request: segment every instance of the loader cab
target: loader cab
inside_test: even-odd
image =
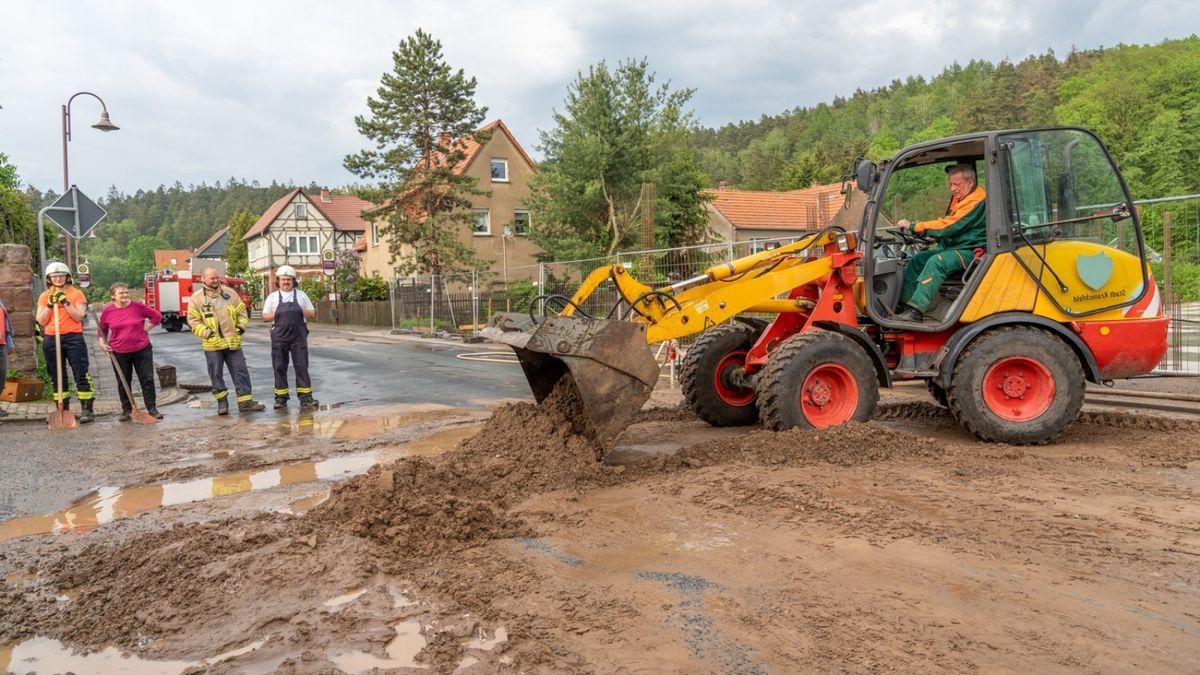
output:
[[[863,257],[865,312],[875,323],[886,326],[894,324],[909,330],[937,331],[953,324],[961,310],[970,281],[987,263],[986,249],[996,240],[992,233],[1001,219],[992,215],[996,208],[989,187],[996,182],[992,165],[986,161],[991,139],[988,135],[958,137],[910,147],[880,165],[872,194],[874,198],[865,211],[861,238],[869,254]],[[977,257],[973,249],[964,253],[971,260],[966,271],[948,274],[920,324],[898,322],[891,319],[900,306],[905,272],[919,252],[929,245],[920,238],[895,226],[902,218],[913,222],[933,220],[945,215],[951,198],[947,171],[957,164],[966,164],[974,169],[976,188],[987,191],[987,243]],[[860,169],[859,175],[870,175]]]
[[[1128,190],[1103,146],[1095,136],[1081,129],[1060,128],[991,132],[955,137],[905,148],[871,172],[860,167],[855,174],[869,183],[871,199],[864,213],[860,236],[866,254],[863,259],[863,312],[877,325],[906,331],[937,332],[1006,311],[1037,312],[1044,315],[1085,316],[1133,303],[1134,287],[1149,285],[1139,224]],[[920,323],[902,322],[893,317],[900,305],[905,270],[923,245],[894,226],[902,218],[917,222],[945,216],[950,198],[946,170],[958,162],[974,167],[978,186],[986,191],[986,241],[980,247],[962,251],[967,269],[947,275]],[[1097,292],[1086,282],[1103,285],[1111,275],[1112,259],[1105,251],[1114,248],[1128,253],[1120,273],[1125,291]]]

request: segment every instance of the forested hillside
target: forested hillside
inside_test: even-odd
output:
[[[716,129],[697,128],[690,139],[707,184],[758,190],[789,190],[820,182],[835,182],[848,172],[855,157],[885,158],[905,144],[980,129],[1073,124],[1095,130],[1116,157],[1137,199],[1143,199],[1200,192],[1200,36],[1147,46],[1127,46],[1072,52],[1061,58],[1052,51],[1016,62],[952,64],[930,80],[917,75],[871,91],[857,90],[846,98]],[[91,263],[98,283],[119,278],[135,282],[152,266],[152,249],[196,247],[240,212],[255,218],[294,186],[275,183],[267,186],[232,178],[226,183],[160,186],[155,190],[124,194],[113,188],[101,201],[110,214],[95,239],[84,240],[81,250]],[[0,213],[8,240],[35,242],[33,214],[57,195],[32,189],[20,193],[18,173],[0,156]],[[1148,243],[1161,246],[1156,209],[1146,214]],[[1188,240],[1178,253],[1196,256],[1195,243]],[[19,213],[19,203],[28,203],[29,212]]]
[[[965,65],[953,64],[929,81],[917,75],[871,91],[858,90],[849,97],[747,122],[698,131],[693,138],[703,169],[715,186],[723,181],[730,187],[759,190],[788,190],[837,180],[848,172],[853,157],[885,158],[907,143],[976,130],[1063,124],[1081,126],[1096,131],[1121,166],[1137,199],[1200,191],[1200,38],[1194,37],[1151,46],[1123,46],[1086,51],[1073,51],[1063,59],[1051,52],[1027,58],[1018,63],[973,61]]]

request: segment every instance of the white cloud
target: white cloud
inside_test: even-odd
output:
[[[442,41],[447,63],[478,79],[477,102],[507,122],[530,152],[577,74],[598,61],[646,58],[661,81],[697,89],[693,102],[700,123],[713,127],[818,103],[912,75],[934,76],[953,61],[1019,59],[1052,48],[1063,57],[1069,50],[1186,36],[1181,18],[1194,14],[1193,3],[1182,0],[1068,0],[1048,4],[1032,0],[920,1],[750,0],[602,0],[586,3],[557,0],[527,3],[462,0],[454,2],[367,0],[339,5],[311,0],[212,0],[204,4],[117,0],[69,3],[59,0],[8,0],[0,30],[0,151],[8,154],[25,180],[45,189],[61,187],[60,107],[74,91],[93,91],[103,97],[121,131],[103,135],[87,127],[98,117],[99,103],[82,96],[74,101],[71,176],[87,193],[100,197],[112,183],[127,192],[177,181],[186,184],[238,178],[341,185],[354,180],[340,165],[344,156],[367,145],[352,123],[376,88],[399,42],[421,27]]]

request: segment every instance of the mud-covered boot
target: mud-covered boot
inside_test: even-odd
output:
[[[123,408],[118,418],[118,422],[126,422],[131,420],[131,412],[132,412],[130,408]]]
[[[78,419],[78,423],[89,423],[94,421],[95,417],[93,409],[94,401],[95,400],[89,399],[80,401],[82,412]]]
[[[284,397],[276,396],[274,400],[273,408],[277,410],[286,408],[288,403],[288,398]]]
[[[265,405],[252,399],[245,401],[240,401],[238,404],[239,413],[243,413],[261,411],[265,409]]]
[[[227,398],[218,399],[217,408],[217,415],[227,415],[229,412],[229,404]]]
[[[300,400],[300,410],[306,412],[316,411],[318,408],[318,401],[310,396]]]
[[[152,405],[147,405],[146,411],[148,414],[156,419],[161,419],[164,417],[162,413],[158,411],[156,407]]]

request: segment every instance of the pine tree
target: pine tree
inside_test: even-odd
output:
[[[466,77],[461,69],[454,73],[443,59],[441,43],[420,29],[412,36],[404,39],[393,54],[393,70],[383,74],[377,97],[368,97],[369,116],[356,116],[355,122],[361,134],[375,143],[373,148],[345,157],[344,166],[359,177],[377,182],[356,191],[359,196],[380,205],[370,217],[387,221],[384,232],[389,241],[390,260],[400,274],[441,274],[480,265],[470,248],[459,240],[459,233],[473,221],[470,196],[482,194],[474,179],[455,170],[464,159],[467,139],[487,143],[477,131],[487,111],[474,103],[476,79]]]
[[[691,114],[683,109],[693,92],[689,89],[671,91],[668,84],[658,86],[645,61],[628,61],[611,70],[602,62],[581,74],[569,88],[564,112],[554,114],[554,129],[541,133],[541,148],[546,156],[532,182],[529,204],[534,213],[533,240],[557,260],[610,254],[622,248],[638,247],[643,213],[649,208],[655,215],[655,239],[659,245],[676,246],[697,242],[703,235],[706,218],[704,197],[698,193],[705,183],[689,139],[694,123]],[[643,183],[655,183],[655,204],[643,203]]]

